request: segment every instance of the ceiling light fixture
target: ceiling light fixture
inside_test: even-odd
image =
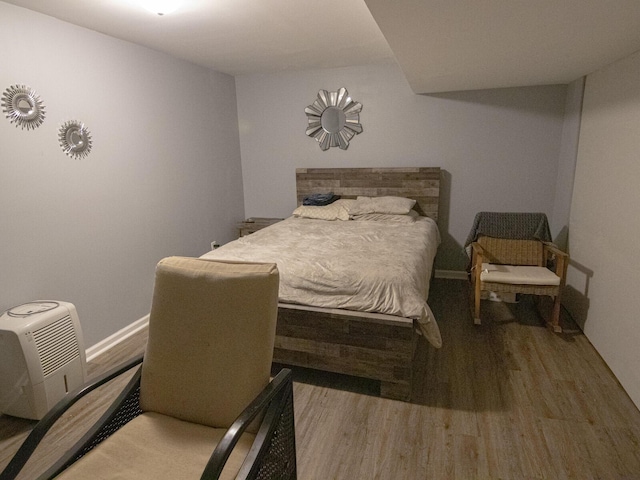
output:
[[[181,0],[143,0],[142,5],[148,10],[161,16],[167,14],[171,13],[178,9],[178,8],[182,2]]]

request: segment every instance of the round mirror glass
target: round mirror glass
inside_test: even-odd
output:
[[[336,107],[329,107],[322,112],[321,121],[321,125],[324,130],[329,133],[337,133],[341,131],[344,127],[346,123],[346,114],[340,108]]]
[[[20,112],[26,115],[32,114],[33,110],[33,104],[27,99],[29,98],[20,98],[17,103],[17,107]]]
[[[80,150],[83,146],[84,142],[83,137],[81,133],[78,128],[72,128],[67,133],[67,139],[70,146],[73,150]]]

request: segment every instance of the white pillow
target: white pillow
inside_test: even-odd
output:
[[[299,206],[293,211],[293,215],[297,217],[326,220],[349,220],[349,213],[343,205],[334,203],[324,206]]]
[[[349,207],[349,213],[352,215],[357,215],[373,213],[392,214],[404,215],[409,213],[415,204],[417,200],[401,197],[392,196],[374,197],[358,196],[356,203]]]
[[[389,214],[374,213],[358,215],[350,215],[351,220],[358,221],[372,221],[392,223],[415,223],[417,217],[420,215],[412,209],[407,215]]]
[[[355,198],[349,199],[345,198],[341,198],[332,203],[336,205],[341,205],[346,208],[347,211],[350,211],[350,208],[358,202]]]

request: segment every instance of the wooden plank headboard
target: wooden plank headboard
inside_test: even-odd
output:
[[[440,167],[410,167],[407,168],[296,168],[297,205],[301,205],[304,198],[310,194],[331,192],[344,198],[355,198],[359,195],[366,196],[398,196],[415,199],[416,203],[415,209],[422,215],[430,217],[437,221],[438,217],[440,186]]]

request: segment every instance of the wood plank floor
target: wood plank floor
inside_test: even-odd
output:
[[[528,297],[516,305],[482,302],[483,326],[474,327],[468,313],[466,282],[438,279],[433,281],[430,303],[440,323],[445,346],[436,351],[421,340],[418,351],[420,363],[411,404],[379,398],[376,382],[300,369],[295,370],[294,386],[299,479],[640,479],[640,413],[586,338],[566,317],[562,318],[569,331],[557,336],[542,326]],[[109,387],[78,405],[63,420],[21,478],[33,478],[51,459],[81,434],[81,427],[100,414],[116,389]],[[0,415],[0,467],[2,469],[32,427],[33,422]],[[142,332],[91,363],[89,372],[94,376],[143,350],[146,334]]]

